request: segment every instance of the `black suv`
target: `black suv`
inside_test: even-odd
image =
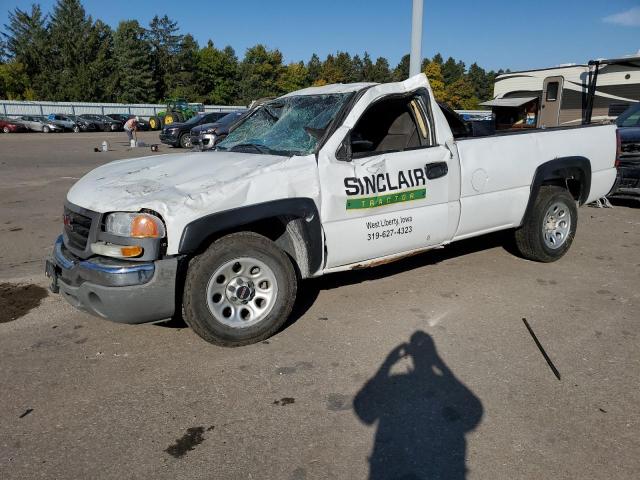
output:
[[[214,112],[210,113],[202,113],[195,116],[183,123],[173,123],[164,127],[160,134],[160,138],[161,142],[175,147],[190,148],[192,147],[190,131],[193,128],[203,124],[215,123],[227,114],[229,112]]]
[[[617,132],[620,144],[620,151],[617,163],[618,171],[616,183],[610,195],[614,197],[623,197],[640,199],[640,103],[636,103],[628,108],[625,112],[620,115],[616,121],[618,128]]]

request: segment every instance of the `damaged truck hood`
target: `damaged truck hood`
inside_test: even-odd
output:
[[[153,210],[159,213],[168,225],[168,254],[178,253],[178,246],[183,229],[190,222],[206,215],[230,209],[284,198],[305,197],[318,201],[319,189],[315,157],[313,155],[288,157],[234,152],[218,152],[214,151],[164,155],[117,161],[98,167],[79,180],[67,194],[67,200],[71,203],[92,211],[101,212]]]

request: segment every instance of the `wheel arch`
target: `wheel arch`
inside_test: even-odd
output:
[[[557,158],[541,164],[536,170],[531,183],[530,194],[527,206],[521,222],[522,223],[532,209],[541,187],[547,185],[554,185],[566,188],[580,205],[584,204],[589,196],[591,185],[591,163],[588,158],[581,156],[570,156]]]
[[[314,201],[308,198],[293,198],[266,202],[207,215],[190,223],[184,228],[179,245],[179,253],[192,256],[203,251],[215,240],[225,235],[239,231],[253,231],[273,240],[292,260],[302,278],[308,278],[321,268],[323,257],[323,236],[318,211]]]

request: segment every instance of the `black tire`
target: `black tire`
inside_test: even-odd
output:
[[[10,133],[10,131],[9,127],[5,126],[4,128],[3,126],[3,132],[6,134]]]
[[[43,126],[42,132],[45,133],[50,133],[50,129],[47,125]]]
[[[578,216],[576,202],[570,193],[564,188],[556,186],[542,186],[534,202],[533,207],[525,218],[522,226],[515,231],[515,241],[517,249],[523,257],[535,261],[548,263],[555,261],[564,256],[571,246],[577,227]],[[551,225],[562,225],[562,221],[569,221],[568,231],[561,235],[559,230],[547,230],[546,219],[548,212],[550,216]],[[550,246],[552,241],[557,243],[555,247]],[[550,239],[545,241],[545,236]],[[552,206],[556,213],[552,212]]]
[[[187,271],[183,297],[184,320],[199,336],[208,342],[222,346],[233,347],[251,344],[264,340],[275,334],[287,320],[294,306],[297,288],[297,278],[291,261],[288,256],[269,239],[253,232],[241,232],[228,235],[214,242],[206,251],[192,259]],[[214,316],[208,304],[209,283],[216,271],[224,265],[242,257],[251,257],[267,265],[275,277],[277,290],[271,309],[265,317],[257,323],[243,328],[232,327],[222,322]]]
[[[79,126],[77,125],[75,125],[72,129],[73,132],[76,133],[80,133],[81,130]]]
[[[192,148],[191,138],[189,133],[185,133],[180,136],[179,143],[180,147],[185,149]]]

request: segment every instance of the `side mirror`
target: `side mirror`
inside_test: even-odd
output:
[[[351,141],[351,135],[349,132],[345,137],[340,146],[337,150],[335,156],[338,161],[350,162],[352,160]]]

